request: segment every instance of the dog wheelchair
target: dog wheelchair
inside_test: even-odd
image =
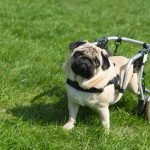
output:
[[[115,41],[115,45],[116,45],[114,52],[114,55],[117,55],[118,49],[122,41],[126,42],[135,43],[135,44],[142,45],[142,47],[138,52],[138,53],[134,55],[134,56],[130,58],[125,68],[124,77],[123,76],[123,81],[122,85],[120,85],[122,93],[124,93],[127,87],[127,82],[128,72],[131,65],[133,65],[135,70],[138,74],[139,88],[139,97],[137,109],[137,115],[140,116],[144,114],[145,114],[146,118],[150,121],[150,90],[147,88],[146,88],[144,80],[144,66],[147,61],[148,55],[150,52],[150,44],[148,44],[144,42],[128,38],[124,37],[110,36],[112,37],[105,37],[97,39],[96,41],[91,44],[93,44],[101,48],[108,50],[108,42],[111,41]]]

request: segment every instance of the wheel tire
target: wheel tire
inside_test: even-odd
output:
[[[145,111],[146,105],[145,100],[139,99],[138,102],[137,111],[137,115],[140,116],[145,113]]]
[[[146,115],[145,113],[146,117],[146,118],[149,122],[150,120],[150,97],[147,98],[146,107],[146,113],[145,111]]]

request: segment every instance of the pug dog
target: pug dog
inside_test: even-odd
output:
[[[110,127],[110,119],[109,106],[119,101],[123,93],[118,87],[122,85],[125,68],[129,60],[125,57],[119,56],[109,56],[106,50],[96,46],[93,44],[86,41],[77,41],[79,42],[71,43],[69,47],[70,51],[69,55],[63,66],[63,70],[64,70],[67,82],[66,83],[66,87],[68,99],[69,118],[67,123],[62,127],[67,130],[73,129],[76,122],[76,119],[79,108],[79,106],[87,106],[95,110],[99,113],[102,125],[104,128],[109,129]],[[138,94],[138,78],[137,73],[134,73],[133,68],[133,64],[129,69],[127,80],[128,87],[130,87],[135,94]]]

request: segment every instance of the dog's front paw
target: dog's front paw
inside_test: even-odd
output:
[[[70,130],[74,128],[74,124],[72,122],[68,122],[62,127],[66,130]]]

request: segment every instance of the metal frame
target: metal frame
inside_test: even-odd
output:
[[[142,49],[135,55],[131,58],[129,60],[126,66],[124,75],[123,80],[123,82],[121,86],[123,90],[126,90],[127,86],[127,78],[129,69],[134,62],[140,58],[143,57],[143,64],[140,69],[139,72],[138,76],[139,78],[139,88],[140,96],[142,100],[145,100],[144,92],[148,93],[149,94],[150,94],[150,90],[146,88],[145,87],[145,92],[142,85],[143,76],[144,66],[144,65],[147,60],[148,54],[149,52],[150,54],[150,44],[145,43],[145,42],[132,39],[124,37],[110,36],[112,37],[104,37],[100,39],[99,39],[95,42],[94,42],[91,44],[97,45],[101,42],[102,43],[106,43],[106,45],[108,41],[114,41],[119,42],[123,41],[133,43],[138,44],[143,46],[143,49]]]
[[[145,87],[145,92],[150,93],[150,90],[146,88]]]
[[[120,37],[122,41],[133,43],[141,45],[145,44],[145,42],[141,41],[128,38],[124,37],[110,36],[112,37],[107,37],[108,41],[114,40],[117,41]],[[150,44],[147,44],[147,46],[150,46]]]
[[[137,44],[141,45],[145,44],[145,42],[141,41],[128,38],[124,37],[112,36],[108,37],[104,37],[97,40],[113,41],[117,41],[121,39],[123,41]],[[95,45],[97,45],[97,41],[92,43]],[[147,43],[147,44],[145,45],[150,46],[150,44]]]

